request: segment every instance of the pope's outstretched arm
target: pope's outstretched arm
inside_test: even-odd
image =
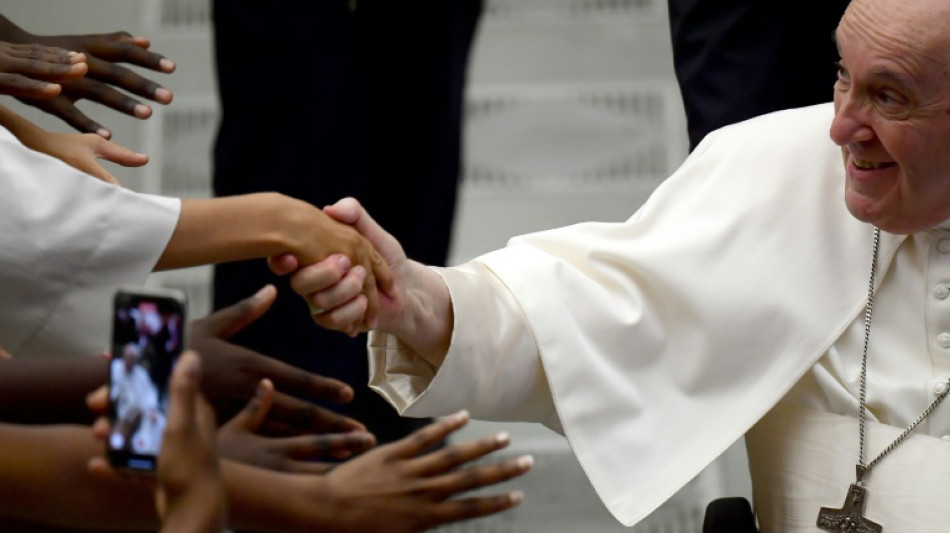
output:
[[[299,270],[292,277],[292,285],[295,291],[307,300],[313,312],[313,320],[322,327],[354,334],[361,330],[371,328],[394,335],[436,368],[440,367],[445,357],[452,335],[454,318],[451,297],[442,277],[422,264],[408,259],[398,241],[375,222],[356,199],[346,198],[324,209],[334,219],[353,226],[372,243],[390,266],[393,276],[393,287],[389,294],[380,292],[380,308],[375,318],[369,324],[366,317],[367,301],[361,292],[367,271],[359,265],[352,269],[346,257],[336,255]],[[271,261],[272,270],[283,275],[296,267],[295,259],[285,256]]]

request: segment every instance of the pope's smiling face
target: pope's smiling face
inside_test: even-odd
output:
[[[943,0],[852,0],[835,33],[841,59],[838,78],[834,90],[835,117],[831,129],[831,138],[842,148],[846,170],[846,205],[854,217],[893,233],[911,233],[931,227],[950,218],[950,29],[950,2]]]

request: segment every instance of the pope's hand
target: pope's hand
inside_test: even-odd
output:
[[[295,292],[306,300],[312,312],[314,322],[325,328],[344,332],[352,336],[363,330],[378,327],[384,329],[393,322],[405,306],[405,278],[414,265],[407,258],[399,242],[375,222],[358,201],[352,198],[346,198],[333,205],[324,208],[324,212],[335,220],[352,226],[374,246],[389,266],[393,277],[392,289],[387,292],[380,292],[378,312],[374,316],[367,313],[368,301],[362,290],[368,273],[365,268],[358,265],[354,267],[346,257],[339,255],[331,255],[324,260],[297,270],[298,264],[295,258],[287,255],[273,258],[269,262],[272,270],[279,275],[295,272],[291,278],[291,286]]]

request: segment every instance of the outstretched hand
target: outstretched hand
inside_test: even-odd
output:
[[[38,44],[17,44],[0,41],[0,93],[20,98],[35,99],[49,99],[60,95],[62,91],[61,83],[80,78],[88,72],[85,55],[74,51]]]
[[[71,166],[108,183],[119,184],[118,180],[99,163],[100,159],[112,162],[127,167],[137,167],[145,165],[149,159],[146,154],[138,153],[95,134],[60,133],[56,132],[44,131],[43,134],[28,140],[24,139],[24,144],[33,149],[60,159]]]
[[[376,443],[373,434],[360,431],[326,434],[312,434],[289,437],[267,437],[257,434],[273,402],[274,388],[270,380],[264,379],[259,384],[256,394],[242,411],[218,429],[217,440],[221,456],[243,463],[272,470],[301,473],[323,474],[336,466],[336,462],[319,462],[321,458],[345,459],[354,454],[370,448]]]
[[[39,99],[24,96],[20,99],[25,103],[57,116],[79,131],[86,133],[96,133],[108,139],[112,136],[109,130],[83,113],[74,105],[78,100],[86,99],[106,106],[128,115],[144,119],[152,115],[152,108],[138,100],[125,94],[121,90],[164,104],[169,104],[174,96],[170,90],[128,68],[117,65],[125,63],[164,73],[174,72],[175,63],[159,54],[149,51],[150,41],[145,38],[133,36],[126,32],[118,32],[103,34],[41,36],[24,33],[19,38],[21,43],[36,43],[84,53],[88,69],[84,77],[62,82],[62,93],[51,98]]]
[[[266,425],[268,429],[290,434],[339,433],[366,429],[360,422],[323,408],[299,398],[312,398],[342,403],[350,401],[354,394],[352,388],[338,380],[310,373],[249,349],[227,342],[228,338],[256,320],[270,308],[278,295],[275,287],[268,285],[261,289],[257,294],[193,322],[191,326],[191,346],[200,352],[209,371],[203,375],[202,389],[223,419],[243,407],[257,393],[259,381],[267,377],[277,389]]]
[[[425,453],[468,422],[468,413],[461,412],[433,423],[396,442],[381,446],[339,466],[327,475],[334,508],[354,518],[346,522],[366,525],[364,531],[384,531],[395,533],[423,531],[439,525],[488,515],[509,509],[519,504],[524,499],[520,491],[494,495],[457,498],[462,493],[500,483],[525,474],[533,465],[531,456],[522,456],[495,463],[468,464],[507,446],[510,440],[505,433],[452,445]]]

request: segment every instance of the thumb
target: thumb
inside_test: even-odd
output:
[[[365,209],[356,199],[347,197],[332,205],[324,207],[323,211],[334,220],[351,225],[379,251],[388,262],[390,259],[390,254],[401,245],[375,221]]]
[[[258,384],[255,395],[240,412],[225,424],[226,427],[232,427],[244,430],[251,433],[256,433],[263,423],[273,403],[274,397],[274,387],[272,383],[269,379],[262,379]]]
[[[330,217],[339,222],[351,225],[355,225],[360,217],[361,211],[365,212],[358,200],[351,197],[346,197],[329,206],[324,207],[323,211]]]
[[[199,391],[201,370],[198,354],[191,349],[183,353],[174,367],[171,379],[167,428],[186,432],[195,425],[195,404]]]
[[[223,339],[229,338],[262,316],[273,304],[276,299],[277,291],[273,285],[267,284],[252,296],[217,311],[202,319],[203,325],[208,328],[210,333]]]

